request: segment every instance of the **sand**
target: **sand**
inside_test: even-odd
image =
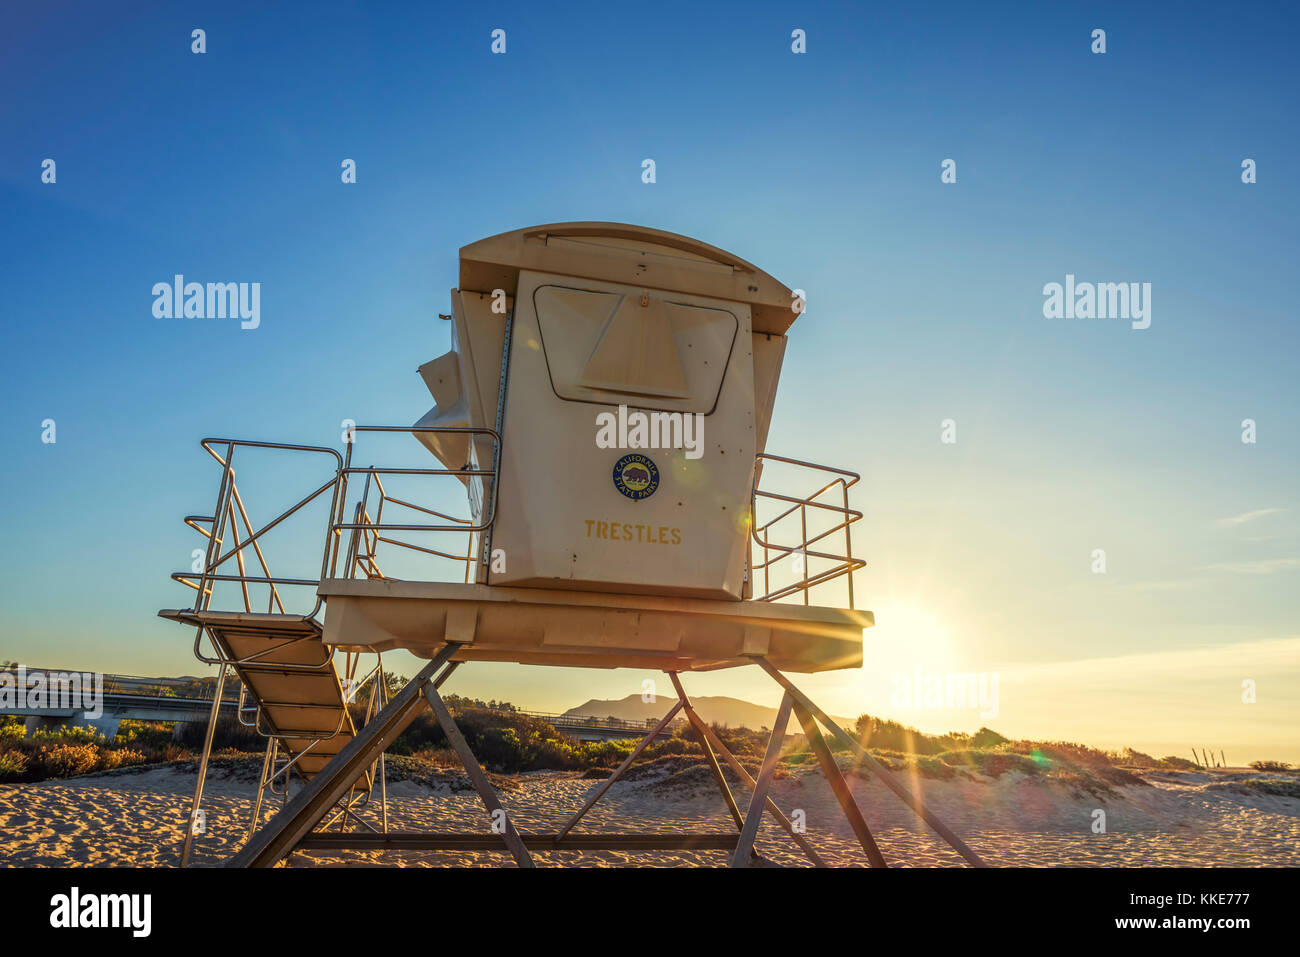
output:
[[[1144,785],[1119,787],[1099,797],[1053,782],[1012,773],[999,778],[946,781],[914,779],[908,785],[990,864],[1002,866],[1300,866],[1300,799],[1258,793],[1237,783],[1257,772],[1143,772]],[[176,866],[194,782],[194,772],[164,766],[34,784],[0,786],[0,863],[10,866]],[[698,768],[684,774],[617,782],[579,827],[582,832],[727,832],[734,827],[711,780]],[[390,827],[395,830],[488,831],[488,818],[464,777],[447,772],[430,783],[400,781],[389,786]],[[960,866],[963,862],[877,781],[852,777],[852,789],[888,862],[898,866]],[[799,769],[773,784],[773,797],[786,813],[803,810],[809,841],[835,866],[865,866],[865,859],[819,770]],[[496,777],[504,806],[521,832],[554,832],[599,782],[567,772],[538,772]],[[230,855],[245,838],[255,784],[246,767],[214,769],[204,799],[209,831],[195,842],[194,864],[215,865]],[[401,866],[499,866],[511,864],[504,852],[297,852],[287,861],[290,867],[377,864]],[[540,866],[723,866],[726,852],[606,852],[536,852]],[[761,854],[779,865],[806,866],[808,861],[785,833],[766,817],[756,846]],[[1105,833],[1093,833],[1097,810],[1105,811]],[[749,797],[745,788],[735,788],[743,810]]]

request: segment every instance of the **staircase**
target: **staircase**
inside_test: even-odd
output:
[[[186,609],[159,611],[159,617],[205,629],[257,705],[257,730],[265,736],[275,738],[303,779],[309,780],[356,736],[356,728],[346,706],[344,692],[330,652],[321,641],[321,625],[311,616]],[[372,770],[354,783],[354,789],[370,791]]]

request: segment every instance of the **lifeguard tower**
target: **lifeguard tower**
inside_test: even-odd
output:
[[[526,867],[540,850],[604,848],[726,850],[737,867],[759,862],[752,845],[766,810],[816,864],[816,848],[767,796],[790,715],[795,714],[872,866],[885,864],[820,729],[837,737],[973,865],[980,860],[788,679],[788,674],[858,667],[871,612],[855,609],[851,526],[862,517],[848,502],[857,473],[767,453],[767,437],[789,330],[804,306],[792,289],[735,255],[685,236],[624,224],[586,222],[547,225],[500,234],[461,248],[458,288],[451,290],[451,351],[418,367],[436,405],[413,426],[344,426],[343,449],[228,439],[202,440],[221,472],[214,512],[185,520],[207,539],[201,569],[172,576],[195,590],[195,607],[159,613],[195,629],[195,654],[220,670],[190,818],[198,821],[221,687],[232,669],[241,680],[240,718],[269,738],[245,846],[230,863],[266,867],[307,848],[500,848]],[[514,828],[438,691],[457,667],[481,660],[540,666],[655,669],[667,673],[675,702],[612,776],[599,784],[555,834],[521,834]],[[592,835],[574,827],[652,740],[680,714],[690,722],[735,824],[734,834]],[[388,826],[383,752],[423,708],[430,707],[485,804],[484,829],[474,834],[394,833]],[[746,666],[764,670],[784,691],[764,761],[753,777],[694,711],[680,674]],[[256,531],[236,478],[236,457],[286,454],[320,462],[319,483]],[[276,577],[269,571],[267,538],[314,508],[326,516],[318,576]],[[428,660],[420,673],[389,699],[381,654],[400,647]],[[364,446],[398,435],[424,462],[376,467]],[[752,789],[743,813],[721,772],[721,759]],[[812,590],[836,589],[844,608],[811,604]],[[261,805],[267,792],[281,796],[282,809],[264,822]],[[313,592],[309,607],[294,610],[289,595]],[[362,678],[360,662],[370,654],[376,663]]]

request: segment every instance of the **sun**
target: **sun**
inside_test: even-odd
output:
[[[879,707],[879,699],[891,686],[895,676],[910,676],[918,666],[926,673],[950,671],[957,648],[952,628],[938,611],[917,603],[902,602],[878,606],[874,611],[876,624],[863,632],[863,665],[861,669],[844,673],[847,680],[846,692],[874,700]]]
[[[866,712],[910,721],[912,716],[901,714],[894,700],[894,693],[900,682],[910,684],[918,669],[923,674],[945,673],[953,671],[961,651],[958,635],[940,608],[917,601],[903,601],[874,603],[876,625],[863,631],[863,663],[861,668],[832,673],[825,688],[842,714],[855,716]]]

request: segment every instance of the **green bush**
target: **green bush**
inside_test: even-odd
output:
[[[12,740],[20,740],[24,738],[26,733],[25,728],[25,724],[20,722],[13,722],[0,725],[0,743]]]
[[[214,730],[213,747],[214,751],[229,748],[247,752],[259,752],[265,750],[267,740],[252,728],[246,727],[234,717],[220,717]],[[207,722],[183,722],[175,732],[175,743],[195,751],[201,750],[207,728]],[[168,735],[169,742],[172,735]]]
[[[31,740],[60,744],[81,744],[102,745],[108,743],[108,738],[92,726],[58,726],[49,728],[38,728],[30,735]]]
[[[19,737],[7,728],[0,742],[8,746],[0,749],[0,781],[31,782],[60,778],[148,763],[192,758],[192,751],[170,741],[171,731],[165,723],[123,721],[118,735],[111,739],[89,727],[56,727],[39,729],[27,737]]]
[[[30,762],[28,756],[23,751],[15,749],[0,751],[0,781],[10,781],[21,780],[27,769]]]

